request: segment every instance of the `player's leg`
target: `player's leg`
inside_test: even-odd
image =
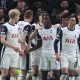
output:
[[[10,63],[10,56],[8,54],[4,54],[2,60],[2,66],[1,73],[0,80],[6,80],[6,78],[8,74],[9,67]]]
[[[54,80],[59,80],[60,78],[60,62],[58,61],[56,61],[56,59],[52,57],[52,59],[50,56],[51,62],[51,69],[53,70],[54,76]]]
[[[78,62],[76,70],[78,74],[77,79],[78,80],[80,80],[80,57],[79,59],[80,55],[79,54],[78,58]]]
[[[31,61],[32,65],[31,63],[32,69],[32,76],[34,77],[31,77],[35,79],[34,80],[40,79],[39,78],[39,71],[40,59],[40,55],[38,55],[42,52],[39,52],[38,50],[33,52],[32,53],[32,60]]]
[[[64,56],[61,56],[61,73],[62,73],[60,77],[60,80],[66,80],[66,79],[68,76],[68,67],[69,63],[68,59]]]
[[[21,72],[18,76],[18,80],[24,80],[22,79],[26,80],[26,76],[27,72],[26,67],[27,63],[26,65],[27,61],[26,56],[20,56],[20,68]]]
[[[10,80],[14,80],[18,78],[17,77],[16,71],[18,67],[19,69],[19,54],[11,54],[11,55],[10,68],[11,68],[10,73],[11,77],[10,75]]]
[[[46,55],[42,55],[40,61],[40,67],[42,80],[47,80],[47,76],[49,67],[48,64],[49,66],[49,61],[47,56]]]
[[[77,63],[70,60],[69,63],[69,80],[76,80],[77,78],[77,70],[76,72]],[[73,57],[73,59],[74,59],[74,58]],[[75,61],[76,61],[76,60],[75,59]]]

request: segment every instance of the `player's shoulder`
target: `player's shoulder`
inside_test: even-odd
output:
[[[69,28],[65,27],[61,27],[61,30],[67,30]]]
[[[8,26],[10,24],[7,22],[2,25],[4,26]]]
[[[33,22],[32,26],[36,26],[38,24],[34,23]]]
[[[80,29],[75,28],[75,32],[79,34],[80,34]]]
[[[19,26],[24,25],[29,25],[31,24],[26,21],[20,21],[16,24]]]
[[[4,28],[8,28],[9,24],[8,22],[5,23],[1,26]]]
[[[78,23],[77,25],[76,23],[75,27],[79,27]]]
[[[8,31],[8,27],[5,25],[8,23],[4,23],[2,26],[1,31],[3,32]]]
[[[75,28],[80,30],[80,25],[78,23],[77,25],[76,23]]]

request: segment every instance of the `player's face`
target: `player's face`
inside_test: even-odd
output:
[[[48,26],[46,25],[48,24],[50,19],[49,18],[48,14],[46,13],[45,12],[42,16],[42,21],[44,26]]]
[[[62,26],[64,27],[68,26],[68,22],[66,18],[63,18],[62,21]]]
[[[80,14],[78,14],[78,20],[80,20]]]
[[[73,17],[71,18],[70,18],[68,22],[70,26],[71,27],[75,27],[76,23],[76,19],[77,18]]]
[[[19,21],[20,17],[20,15],[17,15],[15,18],[16,23]]]

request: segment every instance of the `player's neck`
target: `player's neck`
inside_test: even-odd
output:
[[[42,22],[37,23],[42,27],[43,26]]]
[[[24,21],[30,23],[30,20],[28,19],[24,19]]]
[[[48,25],[43,27],[46,29],[48,29],[52,27],[52,24]]]
[[[75,27],[72,27],[68,26],[68,29],[72,31],[75,30]]]
[[[14,19],[10,19],[9,22],[10,25],[15,25],[15,23],[16,23]]]

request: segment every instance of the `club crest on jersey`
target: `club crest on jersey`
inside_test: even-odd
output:
[[[51,36],[47,36],[43,37],[43,40],[47,41],[48,40],[53,40],[53,37]]]

